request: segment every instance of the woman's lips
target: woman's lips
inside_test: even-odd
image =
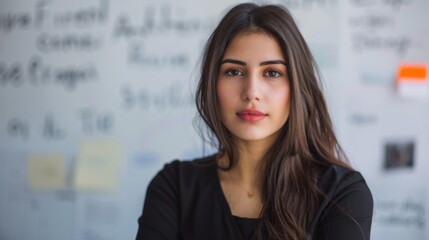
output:
[[[258,121],[263,119],[268,115],[257,110],[251,109],[246,109],[237,113],[237,116],[241,119],[245,121],[252,122]]]

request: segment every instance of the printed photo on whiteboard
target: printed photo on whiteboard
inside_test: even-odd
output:
[[[390,169],[407,168],[412,168],[414,165],[414,141],[397,141],[395,142],[386,142],[385,147],[385,151],[384,168],[388,170]]]

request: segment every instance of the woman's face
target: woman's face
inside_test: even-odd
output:
[[[274,37],[262,32],[261,33],[241,34],[237,35],[229,44],[224,54],[221,64],[217,81],[217,94],[220,105],[221,118],[223,123],[230,132],[240,141],[254,141],[267,140],[272,143],[277,137],[279,131],[288,119],[290,108],[290,85],[287,75],[286,62],[281,49]]]

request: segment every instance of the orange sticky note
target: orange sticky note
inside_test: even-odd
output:
[[[397,88],[399,95],[403,97],[418,98],[426,98],[429,94],[429,82],[427,66],[422,64],[404,64],[399,67],[397,77]]]
[[[403,65],[399,67],[398,76],[398,81],[427,81],[427,69],[425,65]]]

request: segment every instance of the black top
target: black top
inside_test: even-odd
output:
[[[256,239],[255,229],[257,225],[257,219],[248,219],[233,216],[222,190],[217,173],[217,169],[212,156],[205,158],[181,162],[176,160],[168,164],[153,178],[148,187],[142,215],[139,219],[139,227],[136,240],[231,240]],[[327,197],[321,202],[308,231],[313,240],[369,240],[373,209],[373,201],[371,193],[365,181],[360,173],[332,165],[323,170],[318,178],[318,185]]]

